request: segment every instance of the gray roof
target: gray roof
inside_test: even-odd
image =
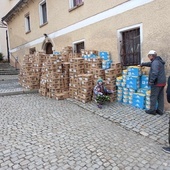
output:
[[[18,12],[20,12],[21,9],[27,5],[29,0],[21,0],[6,14],[2,19],[2,21],[6,21],[7,22],[11,20]]]

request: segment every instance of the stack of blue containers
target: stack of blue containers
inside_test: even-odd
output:
[[[117,78],[116,83],[116,84],[118,88],[118,92],[117,101],[122,102],[126,104],[130,104],[135,107],[142,109],[149,109],[149,97],[146,98],[149,94],[150,87],[148,85],[148,75],[142,75],[140,67],[134,66],[129,66],[127,70],[123,70],[121,78],[119,77]],[[122,93],[119,92],[122,87]],[[122,82],[120,83],[119,84],[120,78]],[[147,98],[147,102],[146,100]],[[121,95],[122,94],[122,97]]]
[[[102,62],[102,69],[106,70],[107,69],[111,68],[112,61],[110,56],[109,52],[104,51],[100,51],[99,53],[98,51],[98,55],[95,53],[91,53],[93,52],[89,53],[87,52],[82,54],[82,58],[86,59],[85,60],[97,58],[99,55],[100,59],[101,57],[103,61]]]
[[[112,66],[111,65],[112,62],[109,52],[104,51],[100,51],[99,54],[100,58],[102,58],[103,59],[102,64],[102,69],[105,69],[103,70],[108,69]]]
[[[91,53],[92,54],[83,54],[82,57],[83,58],[86,60],[89,59],[93,59],[99,57],[95,54]]]

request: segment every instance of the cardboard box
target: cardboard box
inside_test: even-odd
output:
[[[96,58],[92,59],[92,61],[93,63],[102,64],[102,59],[100,58]]]
[[[65,98],[64,99],[65,94],[63,93],[59,93],[55,95],[56,99],[59,100],[64,100]]]
[[[76,64],[84,64],[84,59],[82,58],[73,58],[72,61]]]
[[[102,66],[102,64],[100,63],[92,63],[91,66],[93,68],[100,69]]]
[[[112,63],[111,66],[111,68],[120,69],[122,69],[122,64],[120,63]]]
[[[93,69],[93,73],[97,75],[104,75],[105,73],[105,71],[104,70],[100,68],[101,69]]]
[[[118,76],[122,75],[122,70],[120,69],[116,69],[115,72],[116,76]]]
[[[81,81],[92,81],[93,79],[93,74],[81,74],[79,75],[78,76],[78,80]]]

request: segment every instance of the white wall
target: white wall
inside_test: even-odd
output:
[[[0,4],[1,4],[0,7],[0,21],[10,10],[11,9],[16,5],[19,0],[0,0],[1,1]],[[4,54],[5,58],[7,58],[7,52],[6,37],[6,29],[4,28],[0,28],[0,52]]]

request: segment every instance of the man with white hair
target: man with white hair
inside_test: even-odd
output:
[[[150,109],[145,111],[148,114],[157,115],[155,114],[163,115],[164,111],[164,88],[166,84],[165,68],[164,67],[165,63],[159,55],[158,57],[156,51],[152,50],[150,50],[148,54],[148,58],[150,59],[150,62],[143,63],[142,62],[140,66],[143,66],[150,67],[149,76],[149,82],[148,82],[151,87],[150,105]]]

